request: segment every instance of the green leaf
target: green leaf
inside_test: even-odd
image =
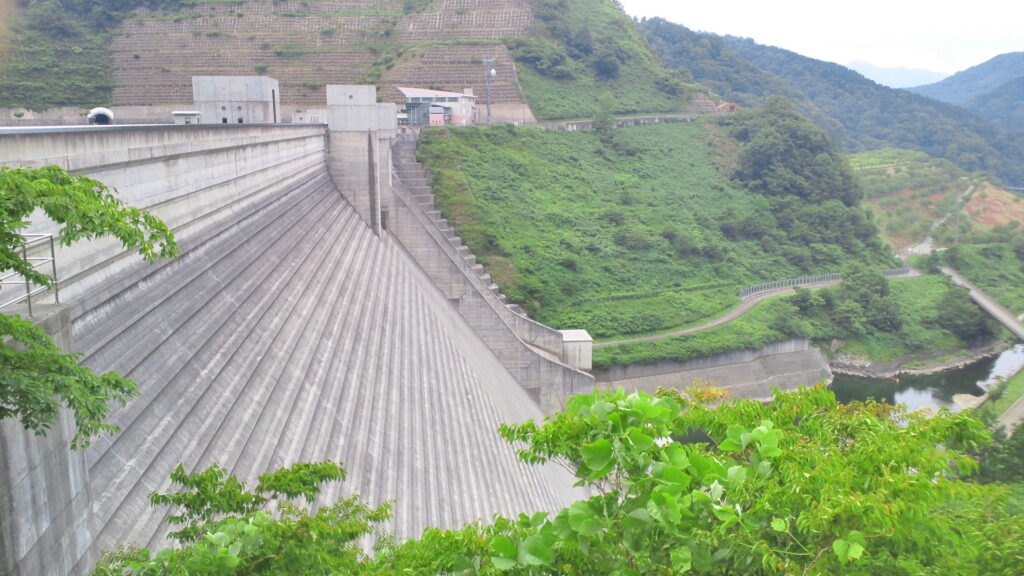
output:
[[[497,555],[490,558],[495,567],[501,570],[509,570],[513,568],[517,565],[518,551],[516,545],[506,536],[500,535],[491,540],[490,549]]]
[[[653,439],[649,436],[645,434],[638,428],[635,427],[630,429],[627,435],[635,450],[642,451],[650,451],[655,445]]]
[[[778,532],[787,532],[789,528],[788,523],[786,519],[776,517],[771,521],[771,525],[772,529]]]
[[[838,558],[844,563],[849,561],[849,554],[850,542],[840,538],[834,541],[832,545],[833,550]]]
[[[692,552],[689,547],[684,546],[670,550],[670,559],[674,570],[678,572],[683,573],[690,570],[692,566]]]
[[[741,466],[733,466],[728,469],[727,478],[730,487],[734,487],[742,483],[746,479],[747,469]]]
[[[604,522],[595,514],[586,501],[576,501],[570,507],[568,513],[568,520],[570,527],[578,533],[588,537],[593,536],[604,529]]]
[[[553,557],[553,552],[551,548],[537,536],[530,536],[525,539],[519,548],[519,560],[520,564],[535,566],[551,564]]]
[[[581,446],[581,454],[587,467],[594,472],[593,477],[601,477],[599,473],[609,466],[612,456],[612,448],[610,439],[601,439],[592,443]]]

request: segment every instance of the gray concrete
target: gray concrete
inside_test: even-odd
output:
[[[277,79],[261,76],[192,76],[193,102],[193,109],[199,112],[198,124],[211,124],[278,123],[282,121],[280,110],[280,88]]]
[[[546,412],[558,411],[571,395],[593,390],[593,377],[569,365],[566,353],[565,335],[513,311],[474,257],[434,208],[432,195],[423,168],[414,161],[415,138],[402,137],[393,149],[395,172],[382,203],[388,214],[388,231],[395,236],[461,315]],[[581,360],[577,347],[573,347],[573,356]]]
[[[374,503],[396,500],[393,527],[400,536],[416,535],[426,526],[452,527],[499,513],[557,509],[575,498],[569,475],[557,466],[527,467],[497,434],[499,424],[544,416],[520,380],[521,373],[543,382],[548,370],[565,370],[522,343],[510,368],[481,340],[470,323],[453,311],[449,297],[389,234],[376,234],[337,190],[327,166],[327,136],[323,126],[228,125],[0,131],[0,156],[14,165],[60,164],[115,186],[126,203],[149,208],[172,225],[184,250],[178,260],[146,265],[107,242],[82,242],[57,254],[63,299],[70,301],[76,347],[96,371],[115,370],[139,382],[141,397],[110,415],[123,433],[96,441],[81,466],[88,490],[75,492],[64,481],[45,487],[32,501],[70,502],[74,511],[91,510],[91,522],[60,516],[48,530],[19,531],[37,536],[15,543],[8,528],[2,537],[19,551],[56,549],[46,534],[80,534],[86,553],[69,555],[78,572],[87,571],[95,552],[122,544],[161,545],[167,511],[149,506],[148,493],[168,488],[168,474],[180,462],[190,469],[219,462],[244,480],[295,461],[329,459],[344,461],[350,476],[324,498],[357,493]],[[27,527],[54,514],[34,509],[23,521]],[[52,222],[33,222],[33,231],[54,232]]]
[[[91,545],[93,539],[89,475],[84,452],[71,452],[69,448],[75,429],[73,416],[65,410],[46,436],[40,437],[23,429],[17,419],[0,420],[0,510],[0,573],[11,576],[70,573],[77,564],[94,562],[95,558]],[[37,305],[34,309],[34,321],[48,332],[57,344],[65,350],[71,349],[71,319],[68,307]],[[27,317],[27,310],[22,307],[5,308],[5,313],[16,313]]]
[[[597,386],[602,389],[614,389],[620,386],[652,393],[659,387],[685,389],[697,379],[710,382],[736,396],[763,399],[771,398],[773,389],[790,390],[832,380],[832,374],[827,361],[818,349],[811,347],[805,338],[770,344],[759,350],[743,350],[681,362],[673,361],[662,361],[650,364],[618,366],[608,370],[595,371]]]

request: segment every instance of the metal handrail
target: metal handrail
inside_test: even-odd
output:
[[[25,241],[22,246],[22,259],[35,269],[49,263],[51,267],[52,286],[55,302],[60,304],[53,234],[22,234]],[[0,302],[0,309],[22,301],[26,301],[29,316],[33,316],[32,305],[32,296],[49,291],[48,287],[44,285],[35,285],[27,278],[16,272],[12,272],[4,276],[0,276],[0,290],[5,286],[24,286],[25,292],[8,301]],[[28,251],[29,247],[37,246],[44,242],[48,242],[50,257],[28,257]],[[11,281],[12,278],[21,278],[17,280]]]
[[[831,273],[811,276],[806,276],[775,281],[748,287],[740,290],[738,294],[741,298],[755,294],[781,289],[799,286],[805,286],[826,283],[834,283],[842,281],[841,274],[837,273]],[[912,271],[909,266],[885,270],[881,273],[887,278],[903,276],[908,274]]]

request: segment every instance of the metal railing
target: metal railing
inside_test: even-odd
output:
[[[54,245],[54,239],[52,234],[24,234],[25,242],[22,246],[22,259],[34,269],[50,264],[52,284],[55,302],[60,304]],[[48,292],[49,286],[35,284],[29,279],[16,272],[12,272],[0,277],[0,290],[9,287],[24,287],[24,293],[16,289],[18,295],[12,299],[0,301],[0,309],[26,300],[29,316],[33,316],[32,305],[32,297],[38,294]],[[36,247],[47,243],[49,247],[49,257],[29,256],[29,248]]]
[[[738,294],[741,298],[747,296],[754,294],[798,286],[806,286],[827,283],[836,283],[841,281],[841,274],[837,273],[815,275],[799,277],[765,283],[748,287],[740,290]],[[902,276],[910,274],[910,266],[903,266],[905,267],[884,270],[883,275],[887,278]]]

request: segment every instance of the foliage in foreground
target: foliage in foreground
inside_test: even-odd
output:
[[[1007,489],[964,481],[976,465],[963,451],[977,449],[990,439],[982,424],[971,416],[942,411],[931,419],[900,408],[874,404],[837,405],[833,395],[821,387],[776,395],[772,404],[743,399],[711,407],[703,402],[721,398],[713,389],[697,388],[692,400],[672,390],[651,395],[621,391],[573,397],[562,412],[543,422],[504,426],[501,434],[521,447],[518,455],[529,464],[555,460],[565,463],[593,495],[555,513],[522,514],[516,519],[497,518],[489,525],[471,524],[455,531],[429,529],[418,539],[399,544],[380,536],[375,556],[363,556],[356,541],[388,516],[386,508],[369,508],[351,499],[314,513],[279,499],[278,513],[269,512],[260,498],[303,495],[314,499],[321,483],[342,473],[338,464],[300,465],[273,474],[292,494],[262,480],[255,492],[248,492],[219,468],[190,475],[174,473],[183,491],[153,499],[184,507],[179,517],[200,539],[157,553],[129,548],[107,556],[94,574],[455,574],[459,575],[822,574],[884,574],[1014,573],[1024,546],[1015,536],[1024,532],[1024,518],[1006,509]]]
[[[59,239],[65,246],[82,239],[111,236],[121,241],[126,250],[137,250],[148,263],[157,258],[174,256],[178,250],[172,233],[165,224],[147,212],[123,205],[109,188],[94,180],[69,174],[55,165],[36,169],[0,169],[0,271],[14,271],[37,285],[52,287],[52,280],[20,257],[26,240],[21,235],[34,211],[41,210],[54,222],[63,225]],[[103,422],[109,410],[108,399],[123,404],[136,394],[134,383],[114,373],[98,375],[77,363],[77,355],[63,353],[44,330],[17,315],[0,314],[0,420],[16,416],[25,428],[41,436],[55,423],[61,406],[73,411],[77,431],[72,441],[72,448],[85,448],[97,434],[115,432],[117,428]]]

